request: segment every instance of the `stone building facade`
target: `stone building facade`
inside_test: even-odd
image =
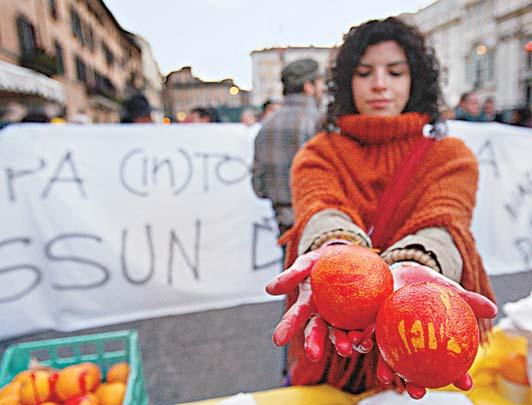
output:
[[[2,0],[0,7],[0,61],[15,65],[23,66],[43,74],[61,84],[65,95],[64,105],[66,119],[70,118],[81,113],[87,115],[94,122],[113,122],[119,120],[121,109],[121,101],[138,89],[143,88],[144,80],[142,70],[141,50],[130,33],[124,30],[101,0]],[[10,97],[24,101],[24,95],[12,91],[3,93],[1,101],[5,102]]]
[[[422,32],[426,34],[437,55],[441,65],[441,83],[447,104],[452,108],[456,105],[462,92],[476,90],[482,100],[489,96],[495,97],[497,108],[502,109],[531,106],[532,76],[532,3],[528,0],[439,0],[413,14],[401,14],[401,18],[418,26]]]
[[[226,79],[219,81],[205,81],[192,75],[192,67],[186,66],[167,75],[164,84],[163,96],[167,115],[176,121],[183,121],[192,108],[201,107],[220,107],[237,108],[245,106],[249,103],[249,92],[238,87],[232,79]]]

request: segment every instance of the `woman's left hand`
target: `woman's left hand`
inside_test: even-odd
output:
[[[492,301],[480,294],[469,291],[465,289],[459,284],[453,281],[429,267],[413,262],[398,262],[390,266],[394,281],[394,291],[406,285],[418,282],[431,282],[439,284],[449,288],[461,296],[470,306],[475,314],[478,318],[491,319],[497,315],[497,307]]]
[[[431,268],[419,264],[414,262],[399,262],[390,266],[394,280],[394,291],[406,285],[418,282],[433,282],[448,287],[460,295],[471,307],[475,315],[479,318],[491,319],[495,317],[497,313],[497,306],[489,299],[479,294],[466,290],[459,284],[438,273]],[[406,389],[407,393],[414,399],[420,399],[426,394],[426,388],[405,381],[392,371],[378,352],[377,378],[385,385],[390,385],[395,384],[396,389],[401,392]],[[472,387],[472,380],[467,372],[452,384],[459,389],[466,391]]]

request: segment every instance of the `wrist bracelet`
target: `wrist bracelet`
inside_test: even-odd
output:
[[[338,239],[346,240],[350,242],[355,245],[364,246],[366,245],[363,240],[358,234],[340,229],[326,232],[322,234],[312,242],[310,250],[315,250],[321,247],[322,245],[331,240]]]
[[[441,269],[438,263],[429,253],[416,249],[411,248],[409,249],[399,248],[386,253],[382,258],[386,262],[390,265],[397,262],[406,261],[413,261],[431,268],[437,272],[442,273]]]

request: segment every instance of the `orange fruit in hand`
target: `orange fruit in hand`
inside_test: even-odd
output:
[[[85,394],[94,391],[101,381],[101,372],[98,366],[93,363],[87,362],[70,366],[65,368],[58,373],[56,382],[55,383],[55,396],[62,402],[73,397]]]
[[[315,264],[310,275],[310,280],[314,303],[318,312],[327,322],[336,327],[348,330],[361,330],[374,322],[379,308],[385,298],[393,292],[393,277],[387,264],[374,252],[370,249],[351,245],[334,245],[327,248]]]
[[[96,391],[96,394],[100,400],[101,404],[108,405],[121,405],[124,399],[126,392],[126,385],[123,383],[117,382],[115,383],[104,383],[100,385]]]
[[[399,375],[407,381],[428,388],[439,388],[453,383],[467,372],[475,359],[479,344],[479,331],[476,317],[471,308],[459,295],[447,287],[431,282],[419,282],[402,287],[385,300],[380,309],[377,317],[375,335],[378,348],[385,362]]]
[[[530,385],[529,382],[527,372],[527,364],[526,357],[523,355],[515,353],[511,353],[510,355],[501,360],[500,371],[504,378],[514,383],[523,385],[527,386]]]
[[[129,367],[127,362],[122,362],[112,365],[107,372],[106,377],[106,382],[110,383],[113,382],[121,382],[127,384],[128,377],[129,373]]]

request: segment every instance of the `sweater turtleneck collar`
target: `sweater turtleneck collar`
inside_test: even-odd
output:
[[[337,124],[343,134],[355,139],[360,143],[372,145],[383,144],[401,139],[410,139],[423,136],[423,126],[429,122],[429,115],[415,112],[409,112],[397,116],[383,117],[370,116],[358,114],[343,115],[337,118]]]

